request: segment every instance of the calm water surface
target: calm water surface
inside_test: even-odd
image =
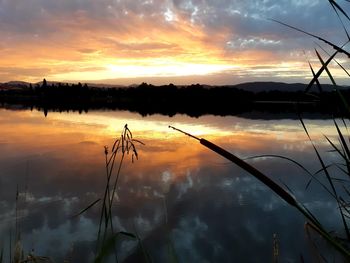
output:
[[[139,160],[132,163],[130,155],[125,159],[121,172],[113,219],[117,229],[138,234],[147,250],[155,262],[167,262],[172,255],[168,252],[169,236],[179,262],[272,262],[273,252],[273,235],[277,237],[280,262],[300,262],[300,255],[310,261],[312,253],[312,242],[304,227],[305,219],[257,180],[234,165],[206,149],[196,141],[167,127],[171,125],[212,141],[243,158],[263,154],[278,154],[295,159],[313,172],[319,169],[319,164],[308,140],[298,120],[255,120],[236,117],[205,116],[198,118],[177,115],[171,118],[159,115],[145,117],[127,112],[91,112],[87,114],[69,113],[49,113],[46,118],[42,112],[25,110],[13,111],[2,109],[0,113],[0,242],[5,248],[5,257],[9,257],[9,239],[14,237],[16,217],[15,201],[17,192],[17,208],[18,228],[25,253],[34,250],[34,254],[51,257],[55,262],[92,262],[100,210],[98,204],[78,218],[69,218],[98,198],[102,197],[106,178],[104,164],[104,145],[111,146],[127,122],[134,136],[146,144],[138,146]],[[340,222],[335,204],[316,182],[305,190],[309,178],[303,170],[285,160],[270,158],[260,158],[248,161],[279,183],[287,185],[298,199],[314,212],[329,229],[337,231]],[[330,149],[322,134],[335,138],[336,133],[331,120],[305,120],[311,135],[328,163],[338,160],[337,154],[325,152]],[[137,262],[135,241],[127,240],[120,244],[120,258],[126,262]],[[332,258],[332,252],[327,250],[322,241],[316,240],[317,245],[327,257]]]

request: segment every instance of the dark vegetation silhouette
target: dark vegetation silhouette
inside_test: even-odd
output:
[[[198,85],[193,85],[186,87],[177,87],[173,85],[161,86],[155,86],[144,83],[137,87],[131,88],[105,89],[89,87],[80,83],[76,85],[48,84],[45,79],[42,84],[22,89],[2,89],[0,99],[2,105],[11,105],[20,104],[24,106],[37,107],[45,111],[58,109],[62,110],[100,108],[125,109],[137,111],[142,114],[163,113],[170,115],[180,112],[196,116],[207,113],[218,114],[231,114],[236,108],[240,110],[260,108],[265,109],[270,108],[279,111],[292,108],[299,110],[303,107],[307,107],[328,112],[328,114],[345,112],[346,117],[350,116],[349,105],[345,102],[349,100],[349,91],[345,90],[341,92],[328,71],[326,63],[321,60],[322,67],[310,83],[318,82],[318,78],[322,71],[327,71],[336,91],[326,89],[324,84],[320,93],[310,92],[311,85],[305,86],[306,93],[298,90],[290,91],[272,90],[255,92],[251,90],[244,89],[240,86],[210,87]],[[338,134],[339,144],[335,144],[326,136],[333,152],[340,155],[342,163],[325,164],[301,117],[300,121],[321,165],[321,169],[314,173],[308,172],[311,177],[306,189],[312,181],[319,184],[333,197],[344,223],[346,237],[330,231],[325,228],[306,206],[298,202],[290,192],[290,188],[285,189],[258,170],[243,160],[205,139],[199,138],[175,128],[177,130],[199,141],[202,145],[233,162],[265,184],[272,191],[288,204],[304,215],[307,220],[305,226],[306,230],[310,229],[324,238],[335,249],[339,251],[348,261],[350,257],[349,243],[350,235],[348,226],[349,210],[349,201],[348,178],[350,174],[350,152],[348,142],[348,136],[344,136],[337,123],[338,120],[334,119],[334,124]],[[105,148],[107,175],[107,181],[104,200],[104,207],[108,207],[110,211],[102,209],[101,216],[105,218],[105,229],[109,229],[112,199],[106,197],[110,192],[108,184],[113,168],[109,168],[110,160],[116,156],[120,141],[116,141],[112,148],[112,157],[108,158],[108,148]],[[339,166],[345,177],[338,186],[338,178],[333,177],[327,169],[333,165]],[[142,247],[143,239],[137,251],[124,262],[140,262],[144,256]],[[115,233],[111,243],[114,247],[118,233],[130,238],[139,239],[136,235],[124,232]],[[341,48],[327,41],[325,42],[330,45],[338,52],[347,53]],[[324,183],[318,180],[316,175],[323,173],[328,182]],[[153,231],[148,238],[157,232],[167,232],[167,226],[161,226],[157,231]],[[98,254],[95,262],[101,262],[107,252]],[[292,161],[304,169],[302,165],[288,158],[281,156],[280,157]],[[127,126],[125,126],[125,130],[122,134],[121,141],[125,138]],[[170,217],[170,223],[166,220],[167,224],[171,225],[175,217]],[[100,200],[100,198],[79,214],[80,214]],[[125,151],[122,146],[121,150],[123,159]],[[335,56],[331,56],[328,60],[327,65]],[[344,188],[345,192],[339,192],[339,188]],[[300,261],[304,262],[303,256],[300,254]],[[114,196],[115,186],[110,196]],[[343,118],[344,128],[348,129]],[[119,171],[115,183],[117,186]],[[107,251],[102,245],[102,252]],[[320,258],[325,260],[320,251]],[[329,1],[335,6],[335,1]],[[347,198],[344,200],[340,193]],[[179,209],[172,209],[178,213]],[[162,240],[163,244],[168,240]]]
[[[350,53],[343,47],[350,42],[350,36],[340,16],[340,13],[344,15],[347,20],[350,21],[348,14],[333,0],[328,0],[339,19],[347,37],[345,44],[338,46],[323,38],[303,30],[276,20],[271,20],[307,35],[331,47],[335,50],[332,56],[326,52],[327,56],[325,61],[316,48],[315,51],[319,61],[322,66],[315,72],[309,61],[309,63],[313,78],[307,86],[305,90],[305,94],[309,94],[312,87],[316,85],[320,94],[310,94],[319,98],[320,103],[327,103],[328,96],[325,96],[324,85],[320,85],[319,78],[324,71],[332,83],[335,92],[330,94],[332,99],[329,103],[333,104],[335,109],[329,108],[329,113],[338,112],[340,109],[345,116],[341,118],[333,118],[334,127],[337,132],[336,138],[322,134],[332,150],[327,151],[336,155],[338,159],[327,164],[326,160],[320,152],[320,147],[312,137],[301,113],[299,113],[301,124],[308,139],[313,149],[320,166],[319,170],[313,173],[309,171],[300,163],[285,156],[271,155],[269,157],[285,159],[292,162],[304,170],[310,178],[305,188],[306,191],[312,182],[316,183],[324,189],[332,199],[332,204],[335,208],[335,212],[328,216],[339,219],[341,231],[331,231],[321,222],[325,219],[319,215],[315,216],[312,211],[308,209],[309,204],[303,204],[298,201],[293,194],[292,190],[286,185],[282,186],[268,177],[264,173],[242,159],[213,143],[202,138],[198,138],[189,133],[171,126],[168,127],[191,137],[207,148],[219,155],[229,160],[259,180],[267,187],[276,194],[290,206],[296,208],[306,219],[305,227],[310,243],[313,247],[313,253],[319,262],[350,262],[350,229],[349,225],[350,203],[349,199],[350,195],[349,185],[350,169],[350,151],[348,125],[350,118],[349,93],[345,90],[340,89],[335,80],[328,67],[329,63],[333,61],[349,76],[349,72],[338,62],[334,58],[339,53],[343,53],[350,59]],[[319,249],[316,238],[321,237],[331,247],[342,256],[338,260],[336,254],[331,255],[332,259],[327,259],[326,252]],[[260,155],[248,159],[261,158],[265,158],[269,155]],[[305,262],[302,253],[299,261]],[[278,262],[278,252],[276,257],[273,262]],[[334,94],[336,94],[338,105],[335,102]],[[340,170],[331,170],[330,167],[335,167]],[[324,181],[320,181],[321,175]]]
[[[127,110],[140,113],[142,115],[161,114],[172,116],[178,113],[196,117],[207,114],[222,115],[235,115],[251,111],[278,112],[290,112],[294,113],[298,110],[329,113],[330,109],[336,108],[337,95],[328,84],[324,87],[325,91],[321,94],[314,92],[306,94],[304,91],[307,85],[301,84],[291,84],[268,82],[247,83],[228,86],[209,86],[197,84],[186,86],[176,86],[172,84],[160,86],[155,86],[151,84],[143,83],[135,87],[101,88],[79,83],[73,84],[49,83],[44,79],[42,83],[33,85],[17,84],[1,84],[0,89],[0,102],[2,107],[19,107],[43,110],[46,116],[49,111],[77,111],[81,113],[99,109],[122,110]],[[350,92],[344,89],[344,97],[348,100],[350,96]]]

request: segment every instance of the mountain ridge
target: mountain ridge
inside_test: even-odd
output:
[[[263,92],[277,91],[286,92],[296,92],[305,90],[308,84],[300,83],[289,83],[269,81],[256,81],[254,82],[245,82],[237,84],[229,85],[211,85],[201,84],[177,85],[173,85],[179,87],[189,87],[195,85],[199,85],[206,88],[211,88],[230,87],[256,93]],[[0,89],[8,89],[12,88],[23,89],[27,88],[31,85],[33,86],[42,85],[43,81],[33,83],[22,81],[10,81],[6,82],[0,83]],[[123,88],[136,87],[143,84],[122,85],[108,84],[88,82],[83,82],[81,83],[86,84],[90,87],[103,88]],[[323,84],[322,89],[326,91],[330,91],[334,89],[334,86],[330,84]],[[62,84],[66,84],[66,82],[52,81],[47,81],[47,85],[56,85],[60,83]],[[169,86],[174,84],[169,83],[168,85],[156,85],[148,84],[155,87],[164,87]],[[349,88],[349,86],[338,86],[342,89],[345,88]],[[68,82],[67,84],[72,85],[72,82]]]

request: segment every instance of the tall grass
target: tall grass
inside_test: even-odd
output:
[[[118,190],[118,184],[120,177],[123,164],[127,155],[131,155],[131,161],[137,160],[139,156],[136,145],[138,144],[145,145],[142,141],[133,138],[133,135],[126,123],[120,135],[114,142],[110,151],[108,146],[104,146],[106,182],[103,191],[103,197],[99,198],[77,213],[69,218],[79,217],[102,201],[97,235],[96,240],[96,254],[94,262],[101,263],[113,253],[115,257],[115,262],[118,262],[118,254],[116,248],[117,243],[123,239],[131,239],[137,241],[141,247],[143,246],[140,238],[135,234],[115,229],[113,225],[113,206]],[[9,235],[8,262],[13,263],[38,262],[54,262],[48,257],[35,255],[33,250],[25,255],[21,243],[21,234],[19,216],[19,208],[21,200],[21,196],[19,192],[19,186],[17,185],[16,189],[14,213],[14,234],[11,227]],[[3,245],[0,252],[0,263],[5,262],[4,256],[5,252]],[[24,197],[26,200],[27,184],[26,182]],[[145,262],[152,262],[146,259]]]
[[[297,201],[295,197],[271,179],[266,175],[242,159],[229,152],[215,144],[205,139],[196,137],[188,133],[176,128],[172,126],[168,126],[171,128],[187,135],[197,140],[204,146],[216,153],[227,159],[249,173],[255,177],[286,202],[291,206],[295,208],[303,215],[304,215],[309,222],[317,231],[320,235],[324,238],[336,249],[347,258],[350,260],[350,251],[334,237],[330,235],[326,229],[322,225],[319,221],[304,205]]]
[[[306,171],[310,178],[310,180],[306,187],[306,190],[311,182],[315,181],[320,184],[335,201],[346,237],[333,234],[322,225],[322,218],[317,218],[302,204],[296,200],[294,196],[260,171],[245,161],[222,148],[205,139],[196,137],[188,133],[171,126],[168,126],[197,140],[204,146],[234,163],[254,176],[264,184],[292,207],[293,207],[306,218],[308,222],[306,226],[323,237],[329,244],[343,255],[350,262],[350,232],[348,224],[350,217],[350,188],[347,186],[350,181],[350,137],[345,135],[338,123],[334,118],[334,126],[337,131],[338,143],[333,142],[329,137],[324,136],[331,148],[342,160],[341,164],[336,163],[327,165],[311,137],[302,117],[300,117],[300,121],[305,133],[313,148],[320,165],[320,169],[313,174],[306,170],[303,165],[289,158],[278,156],[273,157],[284,158],[293,162]],[[271,20],[284,26],[300,32],[309,36],[336,50],[331,54],[325,52],[329,57],[324,60],[316,48],[314,53],[322,66],[316,72],[309,61],[309,66],[312,74],[312,78],[305,90],[307,94],[316,83],[320,93],[322,93],[322,86],[319,79],[322,73],[326,73],[334,88],[334,92],[338,95],[339,103],[349,122],[350,116],[350,108],[347,99],[343,95],[333,76],[330,71],[329,66],[333,60],[350,78],[348,71],[334,58],[340,54],[344,54],[350,59],[350,53],[344,48],[350,41],[348,30],[342,18],[350,22],[350,18],[341,6],[335,0],[328,0],[332,8],[335,12],[346,35],[346,39],[342,45],[338,45],[322,37],[317,35],[279,21],[272,19]],[[338,178],[328,170],[332,166],[336,166],[346,177],[345,179]],[[321,182],[317,177],[321,172],[326,177],[326,183]],[[343,126],[347,130],[346,120],[342,119]],[[338,110],[334,108],[334,113]]]
[[[309,133],[309,132],[302,118],[300,117],[301,124],[312,146],[320,164],[320,169],[317,174],[323,173],[326,179],[326,184],[319,182],[327,191],[332,196],[336,203],[339,211],[339,215],[346,237],[335,236],[336,241],[350,252],[350,232],[348,222],[350,215],[349,210],[350,196],[350,192],[347,186],[350,181],[350,152],[349,148],[350,137],[344,133],[335,118],[334,121],[334,126],[337,132],[337,142],[332,141],[327,135],[324,136],[333,152],[337,154],[342,163],[338,164],[336,163],[326,164]],[[344,114],[348,122],[350,117],[350,110],[348,100],[342,93],[340,86],[337,83],[329,68],[330,62],[334,62],[338,66],[350,77],[349,72],[334,58],[341,53],[348,56],[347,63],[350,55],[344,47],[350,42],[350,38],[347,27],[343,20],[344,19],[350,22],[350,18],[344,9],[334,0],[328,0],[329,3],[339,20],[341,26],[345,33],[344,45],[338,46],[325,39],[295,27],[276,21],[281,24],[308,35],[317,39],[336,50],[333,54],[329,54],[318,42],[317,46],[322,49],[328,58],[325,60],[315,47],[315,54],[321,66],[316,75],[310,63],[310,68],[314,76],[306,88],[305,92],[309,92],[315,82],[320,87],[319,79],[322,73],[325,73],[332,84],[334,88],[334,92],[338,95],[339,105],[339,109],[333,109],[333,113],[339,111]],[[345,179],[337,178],[335,174],[331,174],[329,168],[334,165],[345,177]],[[346,131],[347,127],[346,121],[342,116],[341,121]],[[312,227],[314,231],[319,232],[319,229]],[[319,91],[322,95],[322,89],[319,87]],[[315,179],[311,178],[310,182]]]
[[[19,186],[17,183],[16,189],[14,209],[14,232],[13,230],[13,226],[10,227],[9,232],[8,250],[4,249],[4,246],[1,247],[0,258],[0,263],[5,262],[15,263],[46,262],[53,262],[50,257],[36,255],[33,250],[29,253],[25,253],[22,243],[21,234],[21,228],[20,219],[21,215],[20,211],[25,203],[26,199],[26,192],[25,192],[24,196],[20,195]],[[7,251],[8,255],[8,261],[5,261],[5,252]],[[27,184],[24,189],[27,191]],[[20,197],[24,197],[24,201],[22,198]]]
[[[118,184],[121,173],[121,171],[126,155],[131,154],[131,158],[132,162],[138,159],[138,152],[135,144],[145,145],[142,141],[133,138],[133,135],[126,123],[120,135],[120,137],[115,140],[110,150],[109,146],[104,146],[105,166],[106,180],[102,198],[99,198],[75,215],[72,217],[80,216],[98,203],[102,201],[98,229],[96,245],[96,255],[95,262],[101,262],[113,252],[115,257],[115,261],[118,262],[118,252],[116,248],[117,243],[121,238],[126,238],[140,241],[135,234],[115,229],[113,222],[113,206],[118,190]]]

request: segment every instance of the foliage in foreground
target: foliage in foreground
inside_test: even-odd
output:
[[[337,153],[341,160],[341,163],[336,163],[326,164],[309,133],[303,119],[299,113],[301,124],[313,148],[320,165],[320,170],[313,174],[306,170],[303,165],[289,158],[281,156],[273,156],[291,161],[306,171],[310,178],[309,182],[306,187],[306,190],[312,181],[319,183],[322,187],[334,200],[337,206],[344,231],[345,236],[336,235],[322,225],[321,219],[315,217],[311,211],[305,206],[296,200],[295,197],[260,171],[245,161],[222,148],[205,139],[196,137],[169,125],[169,127],[181,132],[197,140],[204,146],[234,163],[254,176],[291,206],[297,209],[307,219],[306,228],[314,231],[324,238],[335,249],[348,260],[350,260],[350,232],[349,228],[350,210],[350,190],[348,186],[350,182],[350,135],[345,136],[338,123],[334,118],[334,126],[337,131],[338,139],[337,143],[333,142],[329,137],[325,136],[333,152]],[[345,48],[350,41],[350,37],[347,28],[343,22],[341,16],[350,22],[350,18],[341,6],[335,0],[328,0],[340,21],[341,25],[345,32],[347,39],[342,45],[338,45],[324,38],[276,20],[272,20],[282,25],[298,31],[311,37],[330,47],[335,50],[331,55],[321,47],[328,57],[325,61],[316,48],[315,51],[317,57],[321,65],[320,69],[315,73],[310,61],[309,65],[313,76],[304,93],[308,94],[313,86],[316,85],[321,96],[323,92],[319,79],[322,73],[326,73],[334,88],[334,92],[338,98],[340,107],[334,107],[330,113],[334,115],[341,113],[346,119],[342,118],[342,123],[347,131],[347,126],[346,121],[350,121],[350,109],[348,101],[342,94],[341,88],[337,85],[335,80],[330,71],[329,66],[331,62],[335,63],[350,77],[348,72],[335,58],[337,55],[342,54],[350,58],[350,54]],[[339,171],[345,175],[345,179],[339,178],[329,171],[332,166],[337,167]],[[326,184],[321,182],[318,178],[319,174],[323,174],[326,179]]]

